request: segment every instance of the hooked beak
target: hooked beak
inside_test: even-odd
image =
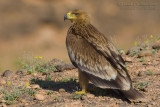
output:
[[[64,21],[68,19],[68,15],[67,13],[64,17]]]
[[[76,19],[77,17],[73,15],[71,14],[73,13],[68,12],[64,17],[64,21],[70,19],[71,20],[72,19]]]

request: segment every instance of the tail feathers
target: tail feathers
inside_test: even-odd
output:
[[[131,100],[135,100],[143,102],[145,102],[145,97],[138,91],[132,88],[129,90],[121,90],[122,92],[127,98],[128,99],[131,101]]]

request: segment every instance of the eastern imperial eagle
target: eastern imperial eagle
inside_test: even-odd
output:
[[[72,23],[68,31],[66,39],[66,45],[70,59],[73,65],[79,69],[79,78],[80,86],[82,87],[82,91],[86,91],[88,83],[88,81],[90,81],[96,86],[101,88],[105,88],[118,89],[129,99],[132,100],[143,99],[143,95],[133,88],[132,85],[131,79],[125,67],[125,63],[123,59],[115,47],[109,39],[108,39],[91,24],[90,21],[89,17],[86,12],[85,12],[81,10],[75,10],[68,13],[64,16],[64,20],[68,19]]]

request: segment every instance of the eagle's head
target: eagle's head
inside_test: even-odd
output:
[[[89,22],[89,17],[85,11],[81,10],[74,10],[70,12],[69,12],[64,16],[64,20],[69,20],[73,23],[89,23],[90,21]]]

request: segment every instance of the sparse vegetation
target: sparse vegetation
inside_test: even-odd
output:
[[[77,100],[78,99],[82,99],[82,96],[86,94],[77,94],[73,93],[73,99]]]
[[[18,63],[19,67],[27,70],[28,74],[31,74],[37,72],[43,73],[48,72],[52,72],[54,69],[55,71],[55,69],[54,65],[47,65],[47,60],[46,60],[41,56],[37,56],[39,57],[35,56],[35,57],[31,55],[28,53],[24,54],[21,58],[20,56],[19,61]]]
[[[144,62],[145,60],[145,58],[143,56],[141,59],[140,57],[140,62]]]
[[[158,50],[156,49],[152,49],[152,53],[154,54],[157,53]]]
[[[135,55],[139,54],[140,51],[131,51],[131,53],[129,53],[133,56],[137,56]]]
[[[60,97],[55,96],[54,99],[54,100],[59,101],[60,101]]]
[[[147,86],[148,86],[148,82],[142,82],[137,84],[137,88],[142,91],[144,91]]]
[[[148,70],[146,74],[150,76],[153,75],[152,71],[150,70]]]
[[[46,94],[48,95],[52,95],[53,93],[53,91],[47,91]]]
[[[20,97],[21,96],[24,94],[29,94],[30,96],[34,96],[36,92],[35,90],[30,89],[23,87],[20,87],[16,88],[10,92],[11,91],[7,91],[5,90],[0,92],[3,94],[2,100],[3,99],[7,102],[5,103],[9,105],[15,103],[15,101],[17,101]]]

